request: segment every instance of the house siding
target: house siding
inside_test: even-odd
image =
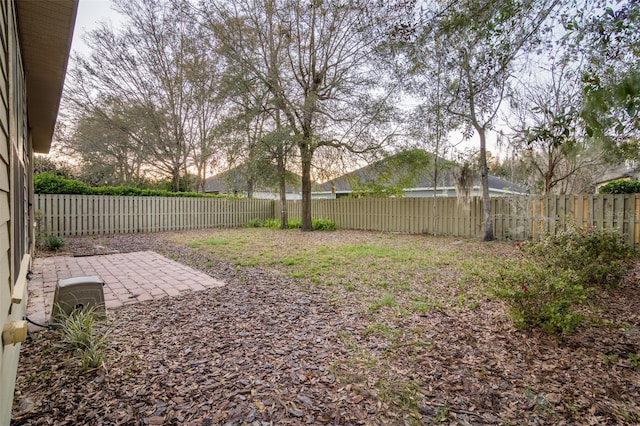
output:
[[[0,325],[3,329],[8,322],[24,319],[26,298],[22,296],[19,304],[12,303],[12,295],[21,267],[23,256],[30,253],[32,233],[29,229],[30,217],[28,198],[31,192],[31,149],[27,135],[27,130],[25,80],[19,46],[19,40],[14,2],[0,2],[0,249]],[[11,413],[20,346],[19,344],[0,345],[0,424],[10,424]]]

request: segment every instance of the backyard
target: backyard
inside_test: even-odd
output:
[[[599,295],[583,308],[588,321],[576,331],[559,337],[539,331],[516,330],[505,305],[494,296],[491,279],[507,259],[521,255],[514,242],[491,242],[388,233],[345,231],[306,233],[259,228],[211,229],[186,232],[67,238],[65,247],[55,255],[85,255],[152,250],[224,281],[227,286],[113,309],[102,328],[109,331],[105,368],[84,371],[72,349],[60,343],[58,331],[37,332],[22,348],[13,414],[13,424],[265,424],[576,424],[637,424],[640,420],[640,297],[637,286],[640,270],[631,270],[619,288]]]

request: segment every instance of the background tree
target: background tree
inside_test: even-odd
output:
[[[600,0],[588,0],[583,2],[571,21],[567,22],[569,44],[575,51],[587,55],[587,69],[583,76],[585,100],[582,111],[582,116],[586,123],[588,135],[601,138],[614,158],[629,158],[636,159],[640,156],[638,148],[638,137],[640,130],[640,3],[635,0],[608,2]],[[588,9],[591,13],[580,13]]]
[[[275,173],[272,180],[275,182],[278,189],[280,200],[280,225],[281,229],[288,229],[288,209],[286,195],[286,188],[291,179],[292,175],[287,169],[293,150],[295,140],[290,129],[282,124],[279,115],[279,111],[275,109],[275,129],[264,136],[261,142],[261,146],[275,165]]]
[[[72,166],[67,162],[59,160],[55,160],[48,156],[40,155],[35,155],[33,169],[35,175],[48,172],[55,176],[59,176],[66,179],[75,179],[75,173]]]
[[[604,164],[604,154],[598,139],[586,135],[584,122],[581,117],[582,95],[581,72],[580,61],[572,61],[562,52],[552,59],[549,69],[544,69],[543,80],[521,81],[517,85],[511,98],[511,118],[517,117],[512,142],[529,168],[529,175],[540,183],[538,190],[545,194],[556,192],[564,193],[571,188],[575,188],[575,183],[579,182],[580,172],[585,169],[591,170]]]
[[[88,34],[86,40],[92,51],[89,57],[78,57],[74,61],[69,74],[68,97],[69,105],[78,113],[90,117],[99,117],[102,123],[127,134],[145,156],[149,165],[171,177],[173,190],[179,190],[180,176],[189,164],[189,159],[194,150],[200,148],[195,164],[200,170],[210,156],[211,133],[215,88],[210,79],[216,77],[208,52],[201,52],[209,46],[199,40],[197,26],[192,21],[183,0],[142,0],[134,2],[115,0],[115,9],[126,17],[126,23],[117,31],[106,24]],[[127,111],[127,119],[123,120],[115,113]]]
[[[129,118],[127,112],[119,113],[115,111],[110,111],[111,120],[105,121],[103,115],[89,112],[78,117],[71,134],[65,135],[58,140],[59,147],[63,153],[79,160],[79,169],[78,178],[89,185],[93,186],[110,185],[119,185],[138,186],[142,180],[142,170],[145,158],[136,141],[131,139],[128,133],[114,126],[114,122],[123,122]],[[131,127],[135,123],[130,123],[126,125]],[[103,106],[104,111],[109,107]]]
[[[445,164],[442,160],[452,148],[449,139],[450,132],[461,124],[456,116],[448,113],[444,73],[447,51],[442,42],[441,33],[429,32],[421,34],[422,40],[417,43],[412,39],[415,34],[415,24],[410,25],[406,24],[403,28],[403,32],[393,36],[399,43],[408,60],[408,69],[401,71],[402,78],[405,82],[405,88],[418,104],[410,116],[410,133],[418,142],[418,146],[432,153],[433,164],[427,169],[432,172],[433,190],[433,236],[437,235],[438,212],[437,197],[438,183],[442,169],[451,168],[451,164]],[[434,50],[426,50],[422,48],[425,44],[431,46]]]
[[[249,198],[253,198],[254,189],[257,184],[273,174],[273,170],[260,145],[263,136],[269,129],[265,127],[270,125],[266,111],[268,107],[268,98],[266,90],[259,85],[245,78],[244,74],[237,72],[232,72],[227,77],[226,85],[231,88],[229,99],[229,112],[224,127],[227,140],[226,149],[229,168],[237,168]]]
[[[465,133],[470,136],[475,132],[479,139],[480,169],[484,216],[484,240],[493,240],[493,235],[486,155],[487,149],[487,132],[493,127],[507,88],[507,82],[513,74],[518,58],[537,40],[543,23],[559,1],[532,0],[497,2],[482,0],[465,0],[442,5],[436,3],[425,17],[421,35],[415,39],[427,50],[433,51],[444,59],[443,76],[446,80],[447,112],[458,117],[465,126]],[[438,49],[433,43],[432,31],[439,35],[442,48]]]
[[[286,199],[286,186],[292,174],[288,171],[289,162],[295,143],[290,131],[283,121],[281,111],[272,104],[269,90],[254,79],[249,78],[239,70],[237,72],[229,73],[227,85],[233,88],[229,90],[230,113],[227,127],[235,137],[230,145],[231,164],[242,162],[242,170],[243,178],[247,184],[247,193],[250,199],[253,195],[254,185],[261,184],[278,189],[281,207],[281,229],[288,229],[288,215]]]
[[[379,29],[387,11],[368,1],[330,2],[315,1],[305,2],[290,0],[244,0],[209,4],[206,10],[210,28],[221,44],[220,52],[231,62],[261,83],[270,92],[272,105],[282,113],[284,122],[293,134],[299,153],[302,182],[302,230],[311,232],[311,172],[314,155],[319,148],[325,146],[344,148],[356,152],[379,149],[386,140],[384,132],[376,133],[373,125],[392,121],[393,117],[389,102],[392,92],[383,89],[384,78],[380,68],[373,65],[375,50],[385,36]]]
[[[188,40],[185,45],[189,52],[185,61],[186,76],[191,92],[192,111],[186,121],[188,134],[192,144],[191,162],[196,172],[196,182],[198,191],[203,192],[208,168],[217,165],[219,161],[220,152],[224,144],[221,139],[223,137],[221,127],[228,112],[227,101],[229,90],[226,85],[227,71],[223,58],[215,53],[215,42],[198,22],[198,17],[192,14],[188,3],[180,3],[183,12],[192,23],[194,29],[188,33]]]
[[[526,158],[527,154],[520,151],[518,145],[510,142],[504,143],[505,136],[501,136],[502,142],[498,145],[504,152],[502,157],[498,157],[495,161],[489,163],[489,174],[502,178],[522,187],[532,193],[537,192],[537,180],[531,178],[535,176],[530,173],[530,167],[527,163]]]

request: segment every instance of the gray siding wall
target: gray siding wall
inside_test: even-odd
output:
[[[20,53],[14,1],[1,1],[0,6],[0,326],[3,330],[5,325],[12,321],[22,320],[25,314],[26,292],[16,291],[16,286],[21,270],[30,267],[21,260],[31,251],[30,245],[31,233],[29,229],[29,197],[31,190],[31,148],[27,136],[26,101],[24,72]],[[0,349],[0,425],[9,424],[11,415],[20,344],[1,344]],[[19,300],[18,304],[12,301],[12,297]],[[22,271],[23,278],[26,271]]]

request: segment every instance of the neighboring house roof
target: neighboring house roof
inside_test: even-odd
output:
[[[608,182],[619,179],[635,179],[640,175],[640,171],[638,167],[634,164],[628,163],[630,164],[624,164],[613,167],[607,170],[605,174],[603,175],[595,181],[595,185],[599,186]]]
[[[247,190],[248,183],[245,171],[248,166],[243,164],[206,179],[204,187],[204,192],[209,193],[226,193],[243,192]],[[286,187],[286,192],[289,193],[299,192],[301,189],[301,177],[294,173],[288,172]],[[277,185],[270,185],[262,181],[254,182],[254,191],[259,192],[272,192],[277,189]]]
[[[27,90],[28,117],[34,151],[48,154],[55,125],[66,72],[78,4],[78,0],[49,0],[47,1],[16,1],[17,14],[20,30],[22,52]]]
[[[327,192],[348,193],[362,185],[373,182],[385,185],[395,185],[402,181],[406,174],[408,169],[416,169],[415,165],[406,165],[397,159],[402,157],[391,156],[322,184],[316,184],[312,183],[313,191],[318,193]],[[204,191],[210,193],[226,193],[243,192],[247,190],[246,163],[209,178],[205,182]],[[517,185],[495,176],[489,176],[489,189],[494,192],[518,193],[527,194],[527,190]],[[427,168],[419,168],[414,171],[413,184],[410,189],[433,189],[433,180],[432,171]],[[439,171],[438,189],[455,188],[455,177],[451,167],[454,163],[442,159],[443,164],[449,167]],[[295,193],[301,191],[301,176],[290,172],[286,193]],[[254,192],[266,192],[273,191],[278,187],[257,181],[254,185]],[[480,180],[478,176],[474,183],[474,187],[480,187]],[[424,153],[429,156],[432,154]]]
[[[402,163],[394,162],[394,156],[387,158],[371,164],[324,183],[322,187],[324,191],[351,192],[359,185],[374,182],[390,185],[396,185],[402,180],[404,172]],[[526,189],[496,176],[489,176],[489,186],[491,190],[500,192],[527,193]],[[416,172],[412,188],[434,188],[433,171],[427,168],[423,168]],[[438,188],[455,188],[455,177],[451,167],[454,163],[442,160],[449,167],[439,171]],[[474,186],[480,186],[480,177],[475,177]]]
[[[498,191],[502,190],[506,192],[516,193],[523,194],[529,193],[529,191],[523,187],[508,181],[496,176],[488,175],[489,184],[489,188],[493,190]],[[480,183],[478,178],[475,184],[479,185]]]
[[[237,172],[237,168],[233,168],[206,179],[204,186],[204,192],[209,193],[225,193],[246,190],[247,184],[246,180],[241,179],[241,175]]]

